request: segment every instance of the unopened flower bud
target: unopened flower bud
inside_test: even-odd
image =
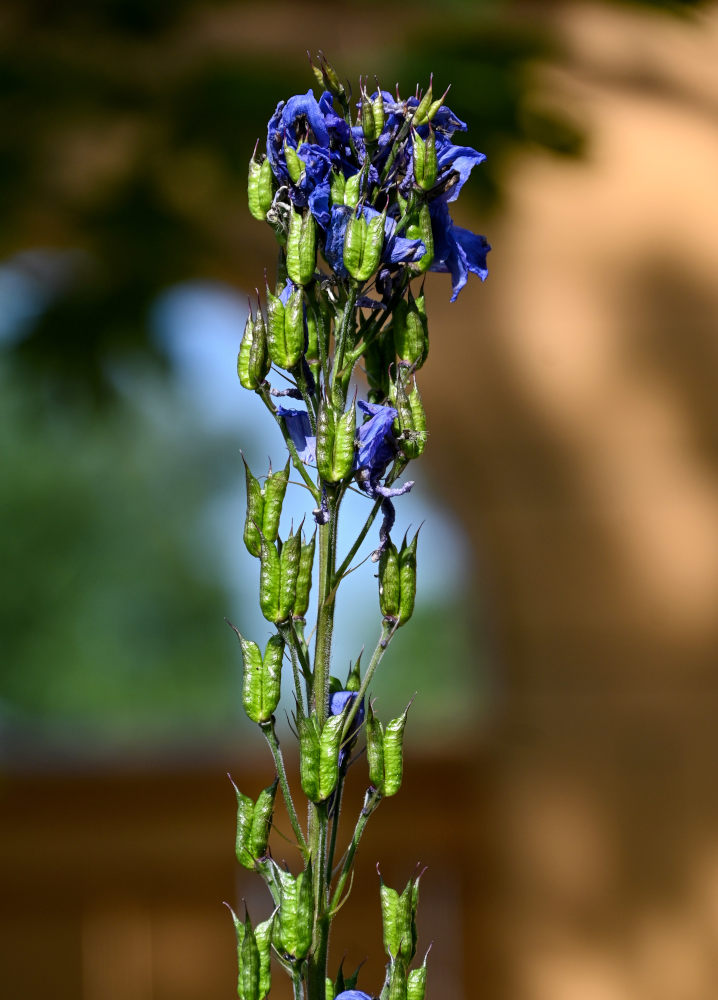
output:
[[[287,274],[295,285],[306,285],[313,279],[316,265],[316,224],[314,218],[309,210],[298,211],[290,206],[286,256]]]
[[[256,150],[249,162],[248,183],[248,201],[251,214],[260,221],[265,221],[268,212],[272,204],[274,192],[274,180],[269,160],[265,157],[260,160],[256,157]]]

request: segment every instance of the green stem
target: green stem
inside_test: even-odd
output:
[[[349,733],[351,725],[368,688],[374,673],[386,651],[397,628],[396,622],[384,620],[382,624],[382,632],[363,679],[357,696],[354,700],[344,724],[341,741],[344,742]]]
[[[378,499],[374,504],[370,513],[363,527],[356,540],[350,549],[342,563],[336,571],[334,576],[333,585],[335,587],[346,572],[359,549],[372,525],[381,506],[382,500]]]
[[[287,778],[283,758],[272,719],[268,722],[259,724],[272,753],[280,785],[289,817],[296,840],[305,862],[307,861],[309,854],[307,843],[298,820]]]
[[[292,970],[292,974],[293,994],[294,1000],[304,1000],[304,994],[302,976],[301,970],[295,966]]]
[[[331,880],[331,875],[333,870],[341,804],[345,774],[340,772],[338,783],[335,791],[331,833],[327,863],[328,878]]]
[[[372,785],[365,794],[364,802],[354,832],[351,842],[347,851],[339,878],[331,900],[329,911],[330,916],[334,914],[340,902],[353,862],[360,841],[369,819],[380,803],[382,796]]]
[[[292,665],[295,688],[295,694],[298,710],[302,715],[306,715],[300,676],[300,664],[298,646],[295,634],[291,625],[286,623],[278,625],[279,630],[290,650],[290,656]]]

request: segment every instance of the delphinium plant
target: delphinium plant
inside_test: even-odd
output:
[[[454,300],[472,272],[485,279],[487,240],[453,224],[448,208],[484,154],[454,143],[454,134],[467,129],[431,88],[404,99],[377,88],[370,94],[361,80],[356,104],[322,54],[312,69],[321,90],[318,101],[311,90],[279,104],[269,122],[266,147],[256,148],[250,163],[248,191],[251,214],[272,226],[280,248],[276,281],[250,311],[237,359],[240,384],[260,397],[283,437],[288,454],[287,465],[258,479],[245,464],[247,503],[243,542],[258,564],[260,608],[273,630],[264,648],[237,631],[244,663],[243,704],[247,717],[259,726],[274,759],[275,775],[255,801],[237,789],[237,861],[264,879],[274,906],[270,918],[253,927],[249,914],[235,918],[239,963],[238,994],[241,1000],[263,1000],[271,990],[270,956],[291,977],[295,1000],[369,1000],[356,986],[356,975],[330,974],[328,960],[331,925],[349,890],[356,852],[368,822],[382,800],[399,792],[407,711],[383,725],[374,712],[370,696],[376,670],[399,629],[410,620],[414,608],[418,533],[394,538],[395,500],[412,489],[404,472],[425,451],[426,421],[416,377],[427,357],[429,341],[423,284],[426,271],[450,272]],[[371,555],[378,577],[379,638],[367,663],[358,655],[344,680],[332,675],[332,635],[337,594],[378,517],[379,527]],[[385,981],[374,992],[385,1000],[424,1000],[427,961],[415,962],[418,875],[399,892],[380,882],[380,905],[387,962]],[[298,808],[298,789],[291,790],[275,724],[284,658],[291,662],[293,693],[292,729],[298,740],[300,785],[309,808]],[[276,861],[269,846],[276,791],[282,794],[302,864],[295,874]],[[350,843],[338,845],[338,825],[344,786],[350,771],[367,787]],[[307,516],[280,539],[280,516],[292,466],[307,494]],[[356,538],[342,548],[339,537],[340,508],[349,489],[367,497],[366,519]],[[306,624],[315,561],[318,565],[314,623],[309,633]]]

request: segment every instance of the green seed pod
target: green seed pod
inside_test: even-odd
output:
[[[309,542],[301,546],[298,574],[296,584],[296,592],[293,617],[303,619],[307,613],[312,580],[312,575],[315,547],[316,531]]]
[[[290,294],[285,311],[286,363],[283,367],[291,369],[297,366],[301,359],[304,351],[305,337],[304,306],[304,297],[301,288],[297,288]]]
[[[237,802],[237,816],[235,852],[238,861],[243,867],[253,870],[255,857],[250,848],[251,829],[254,812],[254,805],[252,799],[240,792],[230,777],[236,794]]]
[[[295,877],[286,872],[280,872],[280,904],[274,927],[274,943],[278,950],[291,960],[301,960],[306,956],[311,945],[313,926],[313,907],[311,866]]]
[[[406,392],[405,376],[400,369],[394,388],[392,404],[397,408],[397,416],[394,425],[401,451],[407,459],[415,459],[423,453],[427,442],[426,421],[422,403],[415,382],[410,395]]]
[[[243,940],[239,952],[239,968],[238,997],[242,1000],[260,1000],[259,987],[259,970],[260,964],[259,953],[255,937],[248,914],[245,919]]]
[[[400,361],[405,361],[417,369],[423,365],[427,357],[429,348],[428,329],[424,296],[423,291],[418,298],[414,298],[409,288],[407,300],[402,299],[395,308],[393,325],[394,337],[394,344],[396,355]]]
[[[415,908],[413,904],[414,894],[414,886],[410,880],[399,898],[397,912],[397,921],[399,936],[399,944],[398,955],[407,966],[415,954],[416,937]]]
[[[437,102],[433,102],[433,74],[428,89],[416,107],[412,121],[412,125],[415,127],[425,124],[430,120],[429,115],[433,107],[434,103],[441,105],[441,101]],[[438,109],[437,107],[433,112],[432,117]]]
[[[410,619],[413,613],[415,600],[417,566],[416,557],[418,538],[418,530],[411,542],[407,545],[406,535],[403,541],[399,556],[400,597],[399,608],[398,625],[402,626]]]
[[[320,740],[319,779],[319,793],[320,801],[327,799],[336,786],[339,774],[338,765],[339,750],[344,719],[344,712],[338,715],[330,716],[323,727]]]
[[[272,935],[274,918],[271,917],[257,925],[254,932],[259,955],[259,1000],[263,1000],[269,995],[271,987],[271,951]]]
[[[417,212],[412,213],[412,217],[407,226],[406,235],[408,239],[420,239],[425,247],[425,254],[411,265],[413,273],[420,274],[428,270],[433,262],[434,256],[434,243],[432,222],[428,203],[423,203]]]
[[[429,126],[429,133],[425,141],[414,129],[412,134],[414,175],[417,184],[423,191],[428,191],[435,185],[438,173],[438,164],[436,151],[434,130]]]
[[[344,204],[352,208],[356,208],[359,202],[362,172],[360,172],[346,179],[344,194]]]
[[[325,400],[320,407],[317,423],[317,440],[316,445],[317,467],[323,480],[330,483],[340,482],[351,474],[354,462],[354,442],[356,430],[356,412],[355,403],[337,419],[335,409]]]
[[[274,473],[270,470],[264,486],[264,504],[261,522],[263,536],[268,543],[277,541],[281,513],[284,499],[289,479],[289,472],[290,464],[288,460],[284,468]]]
[[[313,928],[313,899],[311,863],[307,868],[297,876],[297,947],[294,956],[299,959],[305,958],[312,944]]]
[[[384,769],[384,736],[382,724],[375,716],[371,702],[368,707],[366,722],[366,736],[367,756],[369,771],[369,779],[372,785],[383,795],[385,786]]]
[[[274,543],[270,543],[261,535],[260,560],[260,580],[259,593],[260,607],[265,618],[269,621],[275,623],[282,620],[279,614],[280,602],[280,556]]]
[[[386,210],[379,215],[373,216],[367,222],[362,211],[358,216],[353,212],[347,224],[344,242],[344,262],[346,269],[355,280],[363,282],[369,279],[376,271],[380,262],[384,244],[384,235],[386,216]]]
[[[376,396],[375,402],[380,402],[389,396],[390,384],[390,377],[389,373],[395,361],[395,351],[392,325],[382,331],[380,335],[370,343],[363,356],[368,383]]]
[[[285,141],[284,146],[285,161],[290,178],[294,184],[299,183],[304,169],[304,165],[302,161],[299,157],[296,149]]]
[[[248,187],[248,199],[250,214],[260,221],[265,221],[268,211],[272,204],[274,191],[274,181],[270,162],[266,157],[260,161],[256,156],[256,150],[249,162]]]
[[[249,839],[249,850],[253,858],[257,860],[264,858],[266,854],[268,841],[271,829],[275,798],[278,781],[275,777],[275,781],[261,792],[254,806]]]
[[[343,173],[333,169],[330,180],[330,205],[343,205],[345,191],[346,181]]]
[[[352,666],[351,662],[346,681],[342,688],[344,690],[352,692],[357,692],[360,690],[361,682],[361,671],[360,673],[361,657],[361,652]]]
[[[315,717],[300,717],[298,723],[300,750],[300,779],[302,790],[309,800],[316,803],[321,800],[319,792],[320,780],[319,772],[320,766],[320,735]]]
[[[237,370],[240,382],[243,388],[256,391],[264,382],[270,366],[266,340],[266,330],[263,317],[260,308],[255,321],[250,308],[237,358]]]
[[[408,711],[408,707],[401,716],[389,722],[386,727],[384,734],[383,748],[384,756],[384,786],[382,793],[385,797],[389,797],[397,793],[401,785],[403,773],[403,737]]]
[[[306,285],[313,279],[316,265],[316,226],[313,216],[308,209],[301,213],[290,207],[289,226],[287,241],[286,255],[287,273],[295,285]]]
[[[268,640],[263,659],[256,643],[246,639],[235,629],[241,645],[244,665],[243,692],[243,706],[249,719],[259,724],[270,720],[278,704],[280,695],[281,670],[284,647],[284,639],[277,633]]]
[[[407,1000],[407,981],[405,965],[403,961],[399,960],[391,963],[391,967],[388,994],[388,1000]]]
[[[412,970],[408,973],[407,980],[407,1000],[424,1000],[426,988],[427,970],[425,962],[421,967]]]
[[[315,67],[310,56],[310,64],[317,83],[322,90],[326,90],[339,99],[340,103],[346,105],[345,89],[341,83],[335,70],[328,63],[321,49],[318,53],[320,63],[320,67]]]
[[[330,977],[325,977],[325,1000],[334,1000],[335,994],[334,987],[334,983]]]
[[[389,541],[383,550],[379,562],[379,591],[380,607],[383,617],[394,621],[398,618],[400,607],[400,585],[398,552],[393,542]]]
[[[381,90],[373,101],[369,96],[364,86],[362,86],[361,117],[362,130],[367,141],[374,142],[378,139],[382,132],[385,120],[385,110]]]
[[[295,597],[301,550],[301,534],[299,529],[296,533],[291,533],[282,546],[280,558],[280,577],[279,602],[277,623],[285,621],[289,618],[294,609]]]
[[[267,311],[267,346],[271,361],[280,367],[285,368],[286,347],[285,332],[285,307],[279,298],[272,294],[267,284],[266,289]]]
[[[256,557],[260,555],[261,545],[260,528],[263,524],[264,510],[264,496],[259,482],[252,474],[243,455],[242,457],[245,468],[247,507],[243,537],[245,545],[250,554]]]
[[[397,891],[385,885],[380,874],[380,896],[383,930],[383,939],[385,951],[389,957],[394,958],[398,955],[401,939],[401,932],[399,920],[399,895]]]

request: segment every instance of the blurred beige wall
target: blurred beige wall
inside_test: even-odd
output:
[[[558,65],[536,67],[536,91],[558,96],[589,131],[589,149],[584,162],[527,154],[510,165],[508,211],[490,227],[492,271],[485,287],[470,286],[450,308],[436,278],[431,284],[432,356],[422,386],[432,430],[430,458],[473,536],[482,569],[500,678],[500,713],[491,740],[499,771],[492,828],[502,875],[486,906],[499,914],[496,938],[505,978],[498,995],[524,1000],[706,1000],[718,997],[718,572],[718,15],[713,7],[695,23],[616,6],[569,3],[552,12],[570,54]]]

